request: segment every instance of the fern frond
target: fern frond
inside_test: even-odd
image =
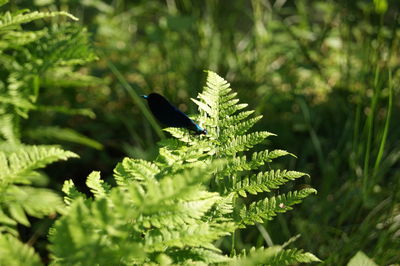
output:
[[[311,188],[307,188],[299,191],[291,191],[286,194],[276,196],[262,200],[257,202],[253,202],[249,207],[245,206],[240,210],[241,223],[254,225],[256,223],[263,223],[263,220],[271,220],[278,213],[282,213],[292,209],[292,205],[300,203],[302,199],[312,194],[316,193],[316,190]]]
[[[177,249],[167,250],[166,254],[171,258],[173,258],[173,262],[177,264],[184,264],[190,261],[191,263],[199,262],[203,262],[207,264],[213,264],[218,263],[220,264],[230,262],[232,259],[227,256],[215,251],[202,248],[185,248],[181,249]]]
[[[26,226],[31,226],[26,214],[34,217],[41,218],[47,215],[63,212],[64,205],[59,195],[52,191],[47,189],[32,187],[23,185],[39,184],[47,179],[42,175],[34,171],[53,162],[60,160],[65,160],[71,157],[77,157],[77,155],[71,152],[65,151],[59,148],[50,146],[30,146],[19,144],[17,145],[9,145],[8,150],[4,149],[0,153],[0,188],[1,192],[0,199],[0,207],[4,215],[2,220],[6,223],[3,230],[13,233],[15,232],[15,224],[8,222],[10,218],[17,222]]]
[[[28,227],[30,226],[30,223],[25,213],[21,204],[10,202],[9,201],[7,208],[11,218],[12,218],[19,223]]]
[[[78,18],[77,18],[71,14],[63,11],[53,12],[40,12],[36,11],[30,12],[26,11],[24,12],[20,12],[15,14],[10,12],[5,12],[4,14],[0,14],[0,33],[5,30],[9,30],[18,26],[21,24],[27,23],[32,21],[40,19],[53,17],[58,16],[65,16],[73,20],[78,20]]]
[[[30,110],[36,109],[36,106],[34,105],[30,102],[22,98],[18,98],[12,97],[13,98],[7,97],[5,97],[0,95],[0,103],[3,103],[12,105],[16,107],[22,108]]]
[[[318,258],[312,254],[298,249],[284,249],[280,246],[274,246],[267,248],[257,248],[259,249],[252,248],[248,254],[236,257],[229,265],[267,265],[275,266],[286,265],[293,265],[299,263],[321,262]]]
[[[230,116],[220,121],[219,125],[222,127],[229,127],[245,119],[249,116],[254,113],[254,110],[251,110],[247,111],[243,111],[235,115]]]
[[[63,185],[62,190],[66,195],[65,197],[64,195],[64,200],[65,204],[69,206],[74,201],[79,198],[86,198],[86,195],[78,191],[75,186],[72,180],[66,180]]]
[[[279,149],[275,150],[269,151],[268,150],[261,152],[256,152],[252,154],[252,161],[256,161],[259,160],[267,162],[271,162],[272,160],[283,156],[290,155],[296,157],[295,155],[284,150],[280,150]]]
[[[3,211],[0,207],[0,235],[2,235],[6,233],[11,235],[14,236],[18,237],[17,223],[16,220],[11,218],[10,216],[3,212]]]
[[[225,119],[232,115],[238,111],[239,111],[247,107],[249,105],[245,103],[242,104],[237,104],[229,107],[221,111],[219,115],[220,119],[221,120]]]
[[[136,210],[125,204],[127,199],[120,197],[117,199],[125,201],[109,202],[116,197],[111,198],[100,198],[96,200],[86,200],[79,198],[71,205],[68,212],[62,218],[57,220],[49,235],[51,243],[50,247],[55,263],[61,263],[67,265],[73,265],[84,262],[87,265],[116,265],[121,264],[121,261],[133,261],[138,260],[142,262],[143,250],[135,239],[131,234],[132,230],[132,225],[125,219]]]
[[[196,144],[196,141],[193,136],[188,130],[180,128],[167,128],[163,130],[167,132],[168,132],[175,138],[185,143],[192,144],[190,145]]]
[[[227,119],[236,112],[248,106],[245,104],[238,104],[238,99],[235,99],[236,93],[231,92],[230,84],[216,74],[210,71],[208,73],[206,87],[204,87],[204,91],[197,96],[199,100],[193,99],[191,100],[199,106],[201,117],[206,117],[205,121],[210,122],[206,124],[210,130],[211,135],[213,135],[213,129],[220,127],[224,120]],[[217,130],[217,135],[219,135]]]
[[[2,35],[2,37],[0,41],[0,51],[3,50],[10,49],[14,49],[22,47],[30,43],[37,41],[41,38],[47,34],[47,29],[42,29],[44,30],[32,31],[8,31]],[[5,67],[8,68],[7,64]]]
[[[166,147],[163,147],[159,149],[159,155],[157,159],[161,162],[169,166],[174,165],[174,163],[180,160],[180,156],[176,154],[174,154],[174,152],[170,150]]]
[[[148,182],[146,187],[148,196],[146,197],[146,201],[150,204],[154,202],[158,202],[168,200],[173,200],[177,198],[186,199],[192,199],[192,193],[196,193],[201,190],[203,184],[212,177],[212,173],[218,168],[225,164],[220,160],[216,160],[211,164],[203,164],[191,169],[187,169],[181,172],[176,173],[172,176],[167,176],[162,179],[158,182]]]
[[[108,194],[111,188],[111,187],[100,178],[100,172],[96,171],[92,171],[94,172],[90,173],[88,177],[87,176],[86,184],[90,190],[94,195],[95,198],[99,198],[104,197]]]
[[[249,256],[229,258],[221,254],[214,241],[232,233],[240,228],[270,219],[278,213],[289,210],[307,196],[317,191],[309,188],[276,196],[269,196],[262,200],[246,205],[248,201],[237,200],[239,195],[245,197],[249,193],[269,192],[288,182],[307,174],[294,171],[280,170],[262,172],[255,174],[258,168],[279,157],[292,154],[282,150],[251,152],[251,148],[260,143],[273,134],[266,131],[246,133],[262,116],[249,117],[254,111],[241,111],[247,104],[241,104],[227,82],[214,73],[208,72],[207,85],[194,102],[199,105],[200,114],[193,119],[203,124],[209,133],[204,136],[195,135],[185,129],[175,128],[165,129],[176,139],[162,141],[158,156],[153,162],[126,158],[113,170],[117,188],[105,189],[98,173],[89,176],[87,184],[95,195],[94,200],[79,196],[71,182],[65,184],[65,189],[70,195],[66,198],[70,205],[67,213],[56,222],[50,238],[51,247],[57,263],[76,264],[83,261],[89,265],[111,265],[120,264],[137,265],[162,263],[167,264],[198,264],[229,263],[239,265],[249,265],[317,261],[316,257],[304,252],[295,250],[285,250],[281,246],[250,252]],[[133,248],[142,251],[140,254],[132,252]],[[93,246],[97,247],[95,252],[91,252]]]
[[[35,56],[41,59],[35,66],[38,73],[45,73],[45,71],[51,71],[55,66],[77,65],[96,60],[97,58],[92,48],[89,44],[89,39],[87,30],[76,25],[72,24],[64,24],[60,27],[55,27],[43,38],[42,38],[40,43],[33,43],[27,47]]]
[[[317,262],[321,262],[321,260],[314,255],[308,252],[304,252],[303,250],[297,249],[285,249],[280,252],[274,256],[269,260],[268,264],[275,265],[292,265],[296,263],[306,263]]]
[[[308,175],[304,173],[295,171],[279,170],[273,170],[265,172],[260,172],[251,176],[243,178],[238,181],[231,184],[227,184],[228,191],[236,193],[243,197],[247,197],[246,192],[254,195],[261,192],[269,192],[273,189],[275,189],[289,181]]]
[[[137,223],[143,223],[143,226],[148,228],[152,226],[159,228],[173,228],[185,224],[195,224],[220,198],[217,193],[212,193],[204,191],[199,191],[191,195],[192,199],[181,200],[177,201],[162,201],[153,205],[146,204],[145,201],[142,207],[143,209],[143,213],[142,217],[138,219]]]
[[[43,265],[41,262],[39,255],[35,253],[34,248],[21,242],[15,237],[8,234],[0,234],[0,260],[2,265],[26,265],[39,266]]]
[[[152,179],[158,174],[160,170],[159,167],[152,163],[141,159],[124,158],[122,162],[118,163],[114,171],[114,177],[118,185],[122,186],[126,186],[126,185],[135,181],[142,181]]]
[[[207,214],[205,218],[207,220],[220,222],[219,221],[227,222],[225,221],[231,221],[232,219],[230,215],[233,211],[234,208],[233,203],[234,196],[232,192],[230,194],[220,197],[220,198]]]
[[[248,130],[254,126],[254,124],[262,118],[262,116],[261,115],[253,118],[248,119],[243,122],[235,122],[235,124],[223,130],[223,135],[221,136],[226,137],[242,135],[248,131]]]
[[[4,115],[0,115],[0,133],[3,138],[9,143],[11,143],[15,144],[20,143],[19,136],[20,138],[20,133],[18,129],[16,127],[13,120],[14,116],[10,114],[6,114]]]
[[[191,99],[193,102],[197,104],[200,110],[208,114],[209,116],[214,117],[215,115],[215,111],[213,111],[212,107],[211,107],[205,103],[202,102],[195,99]]]
[[[79,157],[75,153],[68,151],[63,150],[59,148],[50,146],[27,146],[23,149],[7,155],[3,152],[0,152],[0,169],[3,169],[0,173],[0,179],[4,182],[10,182],[12,183],[20,178],[24,178],[24,175],[35,169],[42,168],[51,163],[61,160],[65,160],[69,158]]]
[[[28,227],[30,224],[25,214],[26,213],[31,216],[39,218],[42,218],[47,215],[62,211],[64,205],[59,195],[52,191],[47,189],[42,188],[38,188],[23,186],[9,186],[5,193],[4,197],[7,198],[7,208],[12,218],[18,222]]]
[[[148,252],[164,251],[168,248],[175,247],[179,248],[190,247],[201,247],[206,248],[212,250],[218,251],[218,249],[211,243],[222,236],[229,234],[226,231],[220,230],[210,226],[206,223],[200,224],[184,225],[177,230],[173,231],[164,229],[157,229],[150,231],[148,235],[146,235],[145,240],[145,244],[144,249]],[[226,225],[229,227],[232,225]]]
[[[228,167],[226,167],[222,174],[227,175],[238,172],[239,171],[254,170],[258,168],[266,163],[272,162],[272,160],[280,157],[288,155],[293,155],[287,151],[281,150],[276,150],[270,151],[266,150],[259,152],[254,152],[249,160],[248,160],[246,155],[234,157],[228,161]]]
[[[261,132],[258,132],[250,133],[246,135],[241,135],[236,137],[232,139],[224,145],[222,147],[223,152],[228,155],[232,155],[237,153],[251,148],[265,140],[265,138],[269,137],[270,136],[274,136],[275,134],[265,131]]]

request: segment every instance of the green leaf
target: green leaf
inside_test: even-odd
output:
[[[0,7],[4,5],[10,1],[7,0],[0,0]]]
[[[18,217],[14,216],[17,220],[19,222],[26,226],[25,215],[21,216],[21,210],[24,210],[28,214],[33,217],[42,218],[47,215],[54,214],[62,210],[64,206],[60,196],[56,193],[51,190],[43,188],[30,187],[26,186],[9,186],[5,193],[6,193],[7,199],[10,204],[10,213],[12,213],[12,209],[17,212]],[[18,218],[22,218],[22,220]]]
[[[213,241],[229,233],[217,230],[205,223],[201,224],[194,224],[180,227],[179,230],[173,230],[159,229],[153,230],[149,232],[145,239],[145,248],[147,252],[162,251],[169,247],[173,247],[182,248],[187,246],[194,247],[203,247],[209,249],[218,251],[219,250],[212,245]]]
[[[19,150],[8,155],[7,156],[4,152],[0,152],[0,169],[2,170],[0,173],[0,180],[3,180],[3,182],[12,182],[18,178],[22,178],[31,171],[40,168],[42,168],[51,163],[61,160],[65,160],[69,158],[79,157],[75,153],[68,151],[63,150],[57,147],[51,146],[25,146],[24,149]]]
[[[366,266],[376,266],[378,265],[363,252],[362,251],[358,251],[350,260],[347,265],[350,266],[357,266],[361,265]]]
[[[288,265],[293,265],[299,263],[321,262],[318,258],[312,254],[298,249],[284,249],[280,246],[274,246],[267,248],[261,248],[257,249],[253,248],[250,250],[249,254],[240,256],[235,258],[229,265],[269,265],[273,266]]]
[[[231,192],[235,192],[239,194],[243,197],[246,197],[246,192],[252,194],[256,194],[262,192],[269,192],[273,189],[276,189],[280,186],[290,181],[308,175],[301,172],[294,171],[280,170],[272,170],[265,172],[259,172],[258,174],[254,175],[237,180],[234,184],[226,183],[227,191]]]
[[[8,12],[4,13],[0,18],[0,34],[2,30],[3,31],[11,29],[21,24],[27,23],[36,20],[40,19],[53,17],[58,16],[66,16],[71,19],[74,20],[78,20],[78,19],[69,13],[63,11],[55,12],[40,12],[36,11],[30,12],[24,11],[26,12],[22,12],[15,14]]]
[[[30,222],[29,222],[21,205],[19,204],[13,203],[9,203],[8,205],[8,209],[11,216],[14,219],[19,223],[28,227],[30,226]]]
[[[233,139],[232,139],[223,146],[222,147],[223,150],[225,154],[231,155],[235,154],[239,152],[247,150],[262,142],[265,139],[270,136],[274,136],[275,134],[269,132],[263,131],[265,132],[256,132],[245,135],[238,136]]]
[[[168,256],[174,259],[174,263],[178,264],[187,262],[188,261],[199,262],[203,262],[209,264],[222,263],[226,263],[233,260],[227,256],[215,251],[202,248],[186,248],[184,249],[179,249],[175,250],[167,251]]]
[[[130,200],[120,197],[118,202],[112,202],[116,197],[104,198],[105,197],[93,200],[86,200],[79,198],[72,203],[66,215],[57,220],[53,228],[50,233],[49,238],[51,244],[49,248],[54,258],[54,263],[61,263],[65,265],[75,265],[81,263],[87,265],[119,265],[123,261],[128,262],[125,264],[133,264],[133,261],[143,261],[143,251],[133,234],[129,216],[134,210],[126,204]]]
[[[246,224],[263,223],[264,220],[270,220],[279,213],[282,213],[292,209],[291,205],[292,206],[301,202],[302,199],[312,194],[316,193],[316,190],[311,188],[307,188],[299,191],[289,192],[286,194],[275,196],[270,198],[266,198],[257,202],[253,202],[249,207],[245,206],[240,210],[241,223]]]
[[[150,162],[144,160],[138,159],[124,158],[122,162],[117,164],[116,168],[114,170],[114,177],[118,185],[123,186],[135,181],[142,181],[146,180],[153,179],[160,170],[156,165]]]
[[[62,190],[66,195],[64,198],[64,202],[68,205],[72,205],[70,204],[75,200],[79,198],[86,198],[85,194],[82,193],[77,190],[72,180],[66,180],[63,185]]]
[[[8,234],[0,234],[0,260],[2,265],[27,265],[38,266],[42,265],[39,255],[35,253],[34,249],[32,247],[22,243],[16,238]]]
[[[103,145],[96,141],[83,135],[76,131],[68,128],[63,128],[52,126],[47,127],[38,127],[34,129],[26,131],[26,134],[31,138],[39,140],[42,139],[58,140],[76,143],[88,146],[99,150],[103,149]]]
[[[94,194],[95,198],[107,197],[106,196],[110,190],[110,186],[103,181],[100,177],[100,172],[97,171],[93,171],[87,178],[86,184],[89,188],[92,193]]]

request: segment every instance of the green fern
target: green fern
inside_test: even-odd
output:
[[[69,80],[75,84],[77,80],[93,81],[97,79],[90,76],[81,74],[74,74],[73,67],[97,59],[90,45],[87,31],[78,25],[66,23],[60,25],[54,24],[50,27],[34,31],[25,31],[21,25],[35,20],[60,16],[65,16],[73,20],[77,20],[74,16],[64,11],[56,12],[44,12],[21,10],[14,12],[8,11],[0,14],[0,62],[1,79],[0,86],[0,121],[6,121],[0,125],[0,133],[3,138],[8,141],[18,142],[21,131],[26,137],[45,136],[57,136],[61,139],[82,144],[101,149],[102,145],[71,130],[54,127],[43,130],[37,129],[33,132],[20,129],[20,117],[27,119],[31,110],[42,111],[55,111],[72,114],[86,115],[94,119],[94,115],[91,110],[83,109],[75,110],[63,106],[45,107],[36,104],[38,98],[43,87],[47,85],[53,89],[58,86],[57,80],[64,85]],[[49,78],[51,72],[51,77],[57,77],[58,80]]]
[[[66,181],[65,181],[62,188],[62,192],[66,193],[65,194],[64,199],[64,203],[68,206],[74,201],[81,197],[82,198],[86,199],[86,195],[78,191],[75,186],[72,180],[68,180]]]
[[[299,191],[289,192],[289,193],[264,199],[257,202],[253,202],[250,206],[244,206],[240,211],[241,223],[254,225],[256,223],[261,223],[265,220],[270,220],[278,213],[282,213],[292,209],[291,206],[297,204],[301,202],[301,200],[313,193],[316,193],[316,190],[311,188],[303,189]]]
[[[1,229],[16,235],[15,225],[19,223],[29,227],[30,224],[27,218],[26,213],[31,216],[41,218],[46,215],[52,214],[63,211],[63,205],[60,197],[54,192],[50,190],[31,186],[41,174],[36,170],[59,160],[65,160],[69,158],[78,157],[77,155],[71,152],[63,150],[57,147],[47,146],[32,146],[20,145],[13,148],[16,150],[5,152],[0,150],[0,215],[5,222]]]
[[[297,263],[304,263],[319,262],[320,260],[315,256],[313,254],[296,249],[284,249],[280,246],[274,246],[267,248],[261,248],[257,249],[253,248],[246,254],[237,257],[229,264],[232,265],[267,265],[275,266],[288,265],[293,265]]]
[[[235,180],[229,179],[224,184],[226,188],[224,189],[228,192],[234,192],[238,194],[243,197],[247,197],[246,192],[255,195],[259,193],[265,192],[269,192],[273,189],[276,189],[280,186],[290,181],[300,177],[307,176],[307,174],[295,171],[279,170],[272,170],[265,172],[260,172],[256,174],[251,175],[239,180]]]
[[[76,190],[71,180],[67,181],[62,190],[68,194],[65,199],[69,206],[66,214],[55,223],[50,235],[51,249],[55,263],[67,265],[83,262],[87,264],[155,264],[160,263],[171,264],[210,263],[255,265],[259,263],[275,265],[319,261],[314,255],[296,249],[272,248],[250,251],[249,256],[226,256],[215,241],[233,234],[235,230],[271,219],[279,212],[286,212],[303,199],[316,191],[310,188],[273,195],[275,190],[290,181],[306,176],[305,173],[286,170],[273,170],[255,173],[261,167],[279,157],[292,154],[282,150],[249,152],[250,149],[274,134],[265,131],[248,133],[250,129],[261,117],[249,118],[253,111],[240,111],[248,105],[239,103],[227,82],[214,73],[208,72],[207,86],[195,102],[199,105],[200,115],[195,118],[210,132],[205,136],[196,136],[184,129],[176,128],[165,129],[176,138],[162,141],[158,157],[152,162],[139,159],[126,158],[116,166],[113,174],[118,186],[111,188],[101,180],[98,171],[88,176],[87,184],[94,195],[93,199],[87,198]],[[244,206],[242,201],[238,201],[237,197],[247,197],[247,193],[258,194],[264,198]],[[95,245],[97,256],[87,255],[92,253]]]
[[[64,213],[67,209],[58,194],[50,189],[44,188],[49,180],[47,176],[39,170],[49,164],[70,158],[78,157],[75,153],[67,151],[55,146],[29,146],[21,143],[21,137],[29,131],[21,128],[21,119],[27,119],[32,110],[43,111],[43,107],[37,106],[37,100],[44,83],[42,81],[49,73],[71,77],[72,66],[96,59],[90,47],[86,30],[65,23],[61,26],[28,31],[24,30],[22,25],[39,19],[65,16],[77,21],[74,16],[65,12],[42,12],[23,10],[12,12],[0,13],[0,150],[0,265],[42,265],[39,257],[31,246],[23,243],[18,239],[18,225],[31,226],[28,216],[42,218],[60,213]],[[65,140],[72,140],[101,148],[101,145],[73,131],[54,127],[47,131]],[[88,114],[93,118],[93,112],[82,110],[66,110],[71,113]],[[74,78],[85,79],[90,80],[90,76],[81,75]],[[92,188],[96,193],[101,193],[97,186]],[[47,132],[38,128],[36,134]],[[76,196],[70,189],[70,197]],[[2,0],[0,6],[4,5],[7,1]],[[52,90],[56,87],[53,81]],[[93,183],[88,182],[89,186]]]
[[[33,248],[20,242],[17,238],[7,234],[0,234],[0,259],[1,265],[29,265],[36,266],[43,265],[40,260],[40,257],[35,253]]]
[[[197,120],[210,132],[207,136],[199,139],[189,133],[184,129],[167,129],[171,134],[194,149],[199,149],[209,154],[211,158],[224,158],[227,162],[227,166],[215,174],[216,185],[213,189],[225,196],[235,192],[235,196],[247,197],[247,192],[254,194],[271,191],[278,188],[289,181],[307,175],[302,173],[285,170],[272,170],[268,172],[260,172],[256,175],[251,172],[279,157],[291,154],[283,150],[253,152],[249,158],[242,153],[261,143],[266,139],[274,134],[266,131],[246,133],[262,116],[250,117],[253,111],[239,111],[248,105],[239,103],[235,98],[236,94],[231,91],[229,83],[213,72],[208,72],[207,85],[194,102],[199,105],[200,115]],[[313,189],[303,189],[303,190],[271,197],[257,203],[253,203],[249,209],[245,206],[234,206],[249,215],[242,215],[242,221],[237,221],[239,228],[243,223],[251,224],[268,220],[278,212],[289,210],[291,205],[301,202],[303,198],[317,191]],[[181,149],[181,153],[188,153],[186,150]],[[286,207],[280,208],[278,204],[282,204]],[[241,135],[232,134],[239,131]],[[274,202],[278,202],[277,206]]]
[[[42,168],[48,164],[52,163],[59,160],[65,160],[71,157],[78,157],[77,155],[69,151],[65,151],[57,147],[47,146],[21,146],[21,149],[19,149],[15,152],[8,154],[0,151],[0,168],[3,170],[0,174],[0,178],[3,184],[11,183],[26,182],[30,182],[27,178],[32,171],[39,168]]]
[[[69,13],[63,11],[55,12],[40,12],[36,11],[30,12],[27,10],[23,10],[22,12],[20,11],[13,13],[8,11],[0,15],[0,34],[5,31],[8,31],[16,28],[22,24],[34,21],[35,20],[59,16],[65,16],[73,20],[79,20]]]

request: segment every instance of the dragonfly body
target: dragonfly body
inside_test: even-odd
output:
[[[207,131],[201,127],[188,117],[188,116],[173,105],[165,98],[161,95],[156,93],[150,93],[152,94],[141,96],[147,100],[149,108],[156,119],[160,122],[166,126],[171,127],[186,128],[193,131],[197,134],[207,134]]]

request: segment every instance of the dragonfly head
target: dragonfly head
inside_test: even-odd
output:
[[[206,129],[204,129],[198,125],[196,123],[196,134],[201,135],[207,135],[207,133],[208,133]]]

